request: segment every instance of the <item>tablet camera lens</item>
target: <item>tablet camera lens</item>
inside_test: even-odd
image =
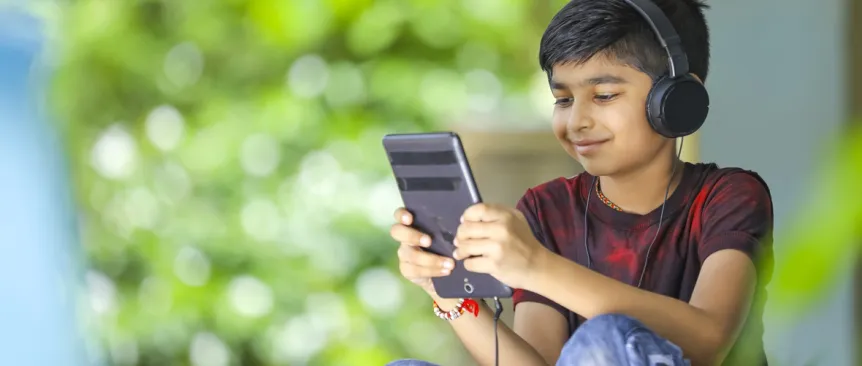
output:
[[[464,286],[464,288],[465,292],[469,294],[473,293],[474,289],[472,285],[468,283],[467,282]]]

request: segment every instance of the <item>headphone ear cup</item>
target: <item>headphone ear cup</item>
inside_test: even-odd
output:
[[[675,78],[662,77],[654,84],[647,98],[647,118],[652,128],[658,133],[669,138],[675,138],[689,135],[697,131],[705,122],[709,109],[709,96],[703,84],[689,74]]]

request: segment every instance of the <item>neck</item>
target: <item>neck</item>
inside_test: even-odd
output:
[[[657,159],[654,163],[637,170],[611,176],[603,176],[599,178],[602,192],[609,200],[626,212],[643,215],[653,211],[664,203],[666,194],[670,196],[678,186],[681,180],[683,168],[683,162],[677,159],[674,154],[673,159]],[[670,190],[667,189],[670,182]]]

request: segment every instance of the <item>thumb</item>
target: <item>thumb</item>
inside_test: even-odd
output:
[[[483,221],[487,222],[494,221],[498,221],[504,218],[508,215],[508,211],[494,205],[482,203],[478,203],[467,208],[461,218],[462,221],[475,221],[473,222]]]

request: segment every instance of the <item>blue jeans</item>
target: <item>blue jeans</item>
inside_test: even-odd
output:
[[[595,317],[583,323],[565,344],[558,359],[557,366],[603,365],[616,366],[689,366],[690,362],[684,359],[681,349],[669,341],[659,336],[638,321],[628,316],[613,314],[608,314]],[[407,359],[391,362],[386,366],[435,366],[425,361]]]

